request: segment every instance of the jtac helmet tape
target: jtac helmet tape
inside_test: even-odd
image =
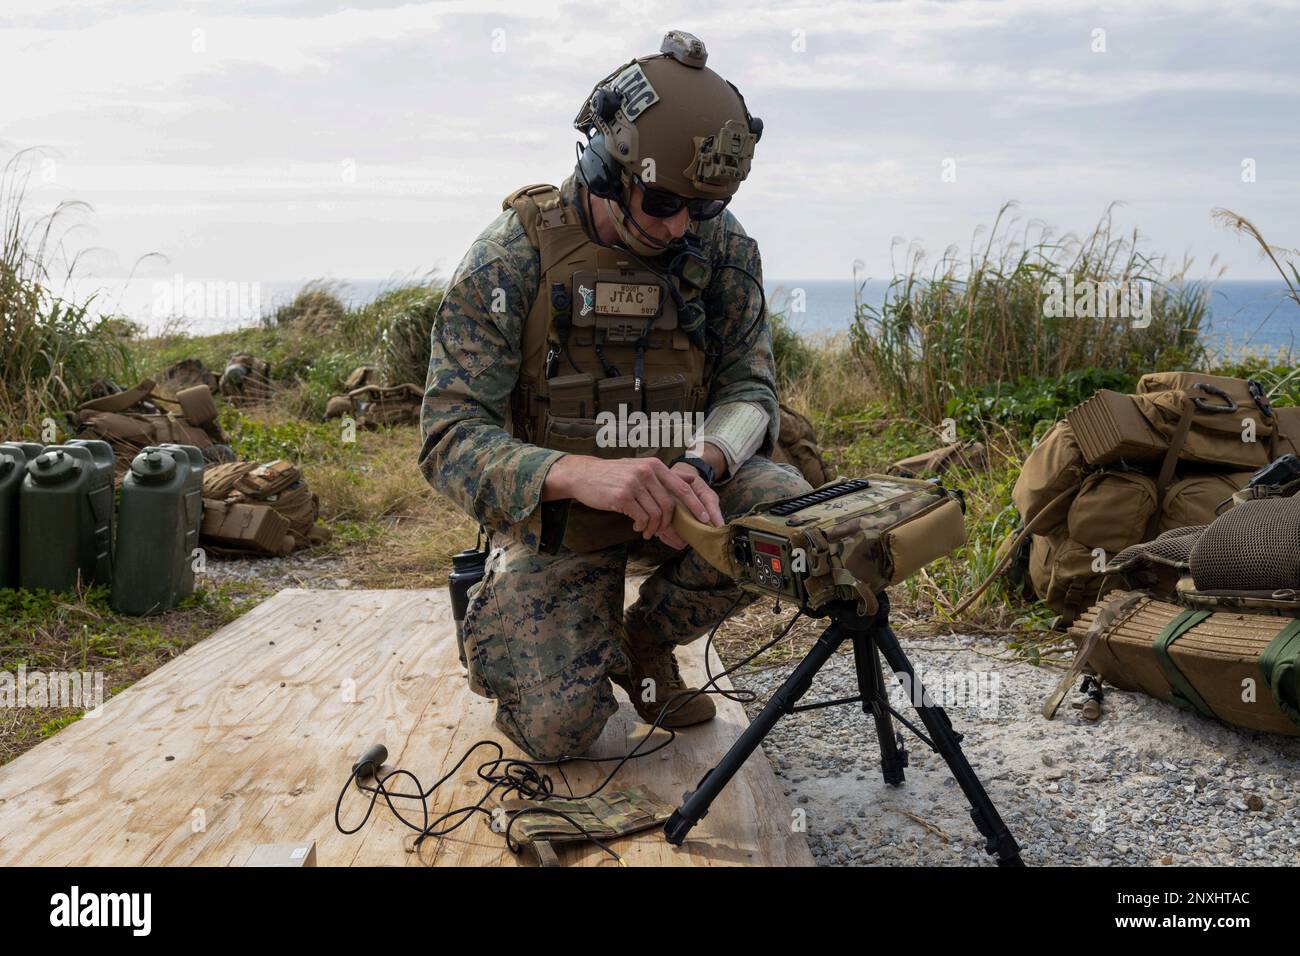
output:
[[[687,198],[719,198],[733,195],[748,174],[755,144],[762,132],[762,122],[750,115],[738,90],[706,66],[707,52],[701,40],[682,31],[669,31],[658,54],[633,60],[601,79],[575,118],[574,127],[591,137],[584,171],[591,182],[603,182],[613,192],[614,180],[633,176]],[[596,169],[608,160],[615,168]]]

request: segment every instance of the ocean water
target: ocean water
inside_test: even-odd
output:
[[[1208,285],[1210,322],[1203,338],[1216,351],[1248,349],[1273,353],[1280,349],[1291,350],[1300,345],[1300,305],[1288,296],[1286,285],[1279,280],[1222,280]],[[889,286],[888,281],[870,280],[857,286],[850,280],[805,280],[792,279],[767,282],[767,293],[774,307],[789,306],[800,300],[796,290],[803,290],[804,312],[788,312],[793,327],[802,333],[823,334],[844,331],[849,327],[854,313],[855,287],[860,301],[877,307],[883,302]]]
[[[307,280],[280,280],[239,283],[177,276],[171,281],[139,278],[126,282],[80,280],[70,291],[81,296],[97,290],[96,303],[101,310],[126,315],[153,333],[169,327],[200,335],[254,325],[278,305],[290,301]],[[1265,280],[1221,280],[1208,286],[1211,321],[1205,338],[1215,351],[1265,350],[1271,354],[1300,345],[1300,305],[1287,296],[1284,282]],[[878,306],[884,299],[889,282],[871,279],[857,284],[851,279],[794,279],[769,279],[764,285],[771,307],[786,310],[793,328],[806,334],[821,335],[846,331],[853,320],[856,292],[861,302]],[[403,282],[392,278],[332,280],[332,288],[347,304],[360,305]]]

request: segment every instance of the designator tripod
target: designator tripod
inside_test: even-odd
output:
[[[812,616],[828,616],[831,620],[813,647],[717,765],[706,774],[664,825],[665,836],[672,845],[681,845],[691,828],[706,814],[715,799],[784,714],[861,701],[864,712],[873,715],[881,751],[883,778],[888,785],[901,785],[908,760],[902,736],[893,730],[891,714],[944,758],[970,804],[970,814],[979,832],[985,837],[987,853],[996,855],[1000,866],[1022,866],[1018,846],[960,748],[961,735],[954,730],[943,708],[931,703],[888,623],[888,603],[885,594],[878,595],[879,611],[873,616],[859,616],[854,601],[834,600]],[[854,696],[798,706],[821,667],[846,639],[852,639],[859,694]],[[908,675],[910,696],[929,737],[890,707],[879,655],[883,655],[894,673]]]

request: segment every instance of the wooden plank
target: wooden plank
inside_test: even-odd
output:
[[[482,815],[411,853],[412,836],[380,801],[363,830],[344,836],[334,826],[335,802],[356,756],[373,742],[387,745],[392,764],[414,771],[427,788],[481,738],[500,741],[508,756],[518,754],[492,727],[493,703],[470,693],[458,660],[446,591],[314,591],[288,588],[104,704],[99,718],[83,719],[0,769],[0,865],[243,865],[258,844],[316,841],[318,865],[531,865],[531,855],[513,857]],[[680,849],[669,846],[657,829],[618,842],[628,865],[812,865],[804,834],[790,832],[791,809],[760,750],[747,764]],[[717,760],[748,722],[740,705],[717,697],[719,715],[713,722],[683,731],[666,750],[625,765],[613,786],[642,783],[674,805]],[[479,800],[485,789],[473,770],[495,753],[483,747],[430,801],[430,817]],[[608,757],[624,753],[647,730],[625,700],[592,752]],[[595,786],[613,765],[572,764],[564,770],[577,793]],[[597,847],[563,847],[562,860],[576,865],[614,865]],[[678,653],[688,678],[703,680],[702,641]],[[351,791],[344,800],[344,822],[355,826],[365,811],[365,797]],[[418,803],[407,801],[409,819],[420,820]]]

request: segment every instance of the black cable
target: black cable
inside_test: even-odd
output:
[[[766,301],[765,292],[760,281],[748,270],[741,266],[731,263],[720,263],[715,268],[716,272],[725,269],[733,269],[742,273],[750,280],[758,291],[760,296],[760,307],[756,316],[740,340],[739,344],[728,347],[720,347],[718,356],[741,346],[748,347],[750,337],[760,323],[766,316]]]
[[[719,694],[727,699],[747,704],[757,697],[752,691],[723,690],[716,682],[745,666],[784,638],[802,614],[802,609],[794,615],[778,635],[738,663],[714,676],[708,659],[716,633],[744,598],[742,591],[709,631],[704,650],[704,663],[707,680],[699,689],[669,697],[643,737],[625,754],[615,757],[562,756],[548,761],[507,758],[500,743],[486,739],[473,743],[451,769],[426,790],[413,772],[398,768],[380,777],[376,767],[373,787],[362,782],[362,767],[355,768],[341,790],[335,806],[335,827],[346,836],[356,833],[367,823],[380,796],[398,821],[418,833],[414,846],[418,847],[426,837],[441,837],[453,832],[476,814],[493,815],[483,804],[497,792],[520,794],[525,799],[543,801],[556,795],[551,778],[537,768],[555,767],[565,782],[571,800],[586,800],[599,794],[629,760],[647,757],[674,742],[678,731],[666,726],[669,737],[647,750],[641,750],[666,719],[702,693]],[[490,786],[475,804],[452,809],[429,821],[428,799],[461,768],[476,750],[485,746],[495,748],[496,757],[478,766],[476,775]],[[596,764],[614,761],[615,765],[594,789],[577,797],[563,772],[563,764],[578,762]],[[583,836],[622,863],[621,857],[565,812],[541,806],[515,812],[505,830],[507,846],[514,854],[521,850],[509,835],[515,819],[527,812],[543,812],[564,818]],[[346,829],[341,820],[341,810],[344,797],[352,785],[371,796],[362,820],[354,827]],[[419,800],[423,817],[419,825],[407,819],[393,802],[397,799]],[[387,782],[398,776],[410,777],[416,792],[412,793],[389,790]],[[452,825],[438,829],[441,823],[459,817]]]

